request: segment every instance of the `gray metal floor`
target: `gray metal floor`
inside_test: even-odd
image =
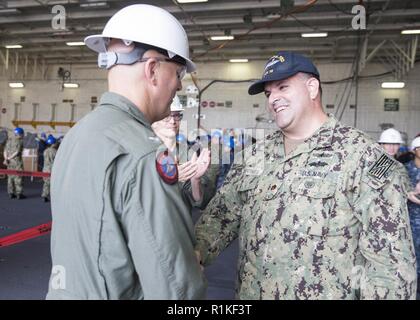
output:
[[[46,295],[51,265],[50,250],[50,235],[45,235],[0,249],[0,299],[44,299]],[[8,198],[6,184],[6,179],[0,179],[0,238],[31,227],[45,223],[51,220],[51,212],[49,203],[44,203],[40,197],[43,182],[37,177],[32,183],[29,178],[25,178],[24,193],[28,199],[18,200]],[[213,264],[205,270],[208,281],[208,299],[234,299],[234,284],[236,276],[236,264],[238,248],[237,241],[223,252]],[[199,213],[194,211],[194,220],[198,217]]]

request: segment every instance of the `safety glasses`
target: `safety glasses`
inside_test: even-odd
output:
[[[183,114],[180,112],[171,112],[171,114],[167,117],[163,119],[163,121],[168,122],[172,119],[171,118],[175,120],[176,121],[181,121],[183,117]]]
[[[173,60],[169,58],[157,57],[149,57],[147,58],[143,58],[138,60],[138,62],[145,62],[149,60],[150,59],[154,59],[157,61],[164,62],[168,62],[177,64],[179,66],[180,64]],[[179,81],[182,81],[186,74],[186,70],[187,70],[186,66],[181,66],[181,67],[177,69],[176,74]]]

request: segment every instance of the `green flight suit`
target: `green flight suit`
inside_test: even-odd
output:
[[[53,266],[47,299],[204,299],[206,283],[194,252],[195,237],[190,213],[182,198],[178,184],[167,184],[157,172],[156,155],[159,145],[149,123],[135,105],[123,96],[108,92],[101,97],[100,106],[79,121],[66,135],[57,153],[52,171],[51,182],[51,200],[53,217],[51,247]]]

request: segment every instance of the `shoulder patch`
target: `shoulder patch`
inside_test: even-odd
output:
[[[177,165],[174,157],[166,150],[159,153],[156,158],[156,169],[159,175],[165,183],[172,185],[178,182],[178,174]]]
[[[387,155],[386,154],[382,154],[378,160],[372,165],[368,172],[369,175],[376,179],[380,181],[387,178],[392,171],[394,166],[395,166],[395,160],[394,160]]]

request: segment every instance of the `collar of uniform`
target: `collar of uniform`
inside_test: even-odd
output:
[[[151,129],[151,125],[150,124],[143,114],[135,104],[125,97],[119,94],[112,92],[105,92],[101,97],[100,101],[100,105],[111,105],[120,109],[129,114],[137,120],[147,127]]]
[[[321,127],[314,132],[311,136],[302,143],[294,150],[285,157],[284,160],[285,161],[299,155],[300,154],[310,152],[315,149],[321,149],[330,146],[332,143],[333,133],[337,123],[336,118],[332,114],[328,114],[328,117],[327,121],[323,123]],[[281,143],[279,151],[281,155],[280,157],[284,156],[284,135],[281,135]]]
[[[335,128],[337,124],[337,119],[332,114],[328,114],[328,119],[309,139],[304,142],[308,144],[309,150],[310,151],[314,149],[320,149],[325,148],[331,146],[334,132]]]

